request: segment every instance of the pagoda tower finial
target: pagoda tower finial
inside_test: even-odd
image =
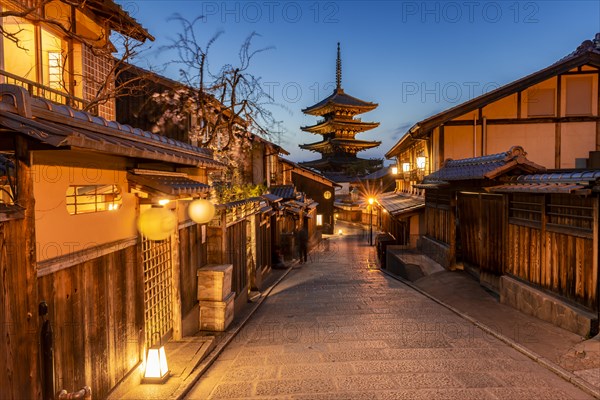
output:
[[[337,89],[341,89],[341,79],[342,75],[341,70],[341,63],[340,46],[340,42],[338,42],[337,45],[337,50],[336,71],[336,85]]]

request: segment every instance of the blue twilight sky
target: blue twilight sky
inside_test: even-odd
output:
[[[212,48],[209,58],[212,69],[237,61],[239,45],[253,30],[261,35],[253,41],[255,48],[275,47],[255,57],[251,70],[254,75],[260,76],[276,102],[286,107],[272,107],[283,133],[280,144],[291,153],[290,160],[301,161],[319,158],[320,154],[299,149],[297,144],[317,142],[322,137],[301,131],[299,126],[316,124],[317,118],[303,115],[301,110],[331,94],[335,78],[336,42],[341,42],[342,64],[342,86],[349,95],[380,104],[377,109],[361,116],[363,120],[380,122],[380,127],[356,136],[360,139],[383,141],[380,147],[358,153],[363,158],[381,158],[415,122],[545,67],[573,51],[583,40],[592,39],[600,29],[600,1],[282,1],[116,0],[156,38],[149,52],[137,64],[143,67],[158,67],[176,56],[159,50],[181,28],[177,22],[169,22],[167,18],[177,12],[189,19],[204,15],[198,34],[202,45],[221,29],[224,33]],[[177,80],[177,69],[165,70],[165,75]]]

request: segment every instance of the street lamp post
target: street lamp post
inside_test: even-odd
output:
[[[373,216],[373,206],[374,200],[372,197],[368,199],[370,215],[370,228],[369,245],[373,246],[373,220],[372,222]]]

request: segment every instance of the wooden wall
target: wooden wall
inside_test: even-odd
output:
[[[143,271],[138,258],[138,246],[131,246],[39,278],[39,299],[47,301],[54,332],[55,348],[56,389],[76,390],[85,385],[91,386],[94,398],[104,398],[107,394],[142,358],[144,341]]]
[[[226,262],[233,265],[232,288],[238,298],[247,288],[248,282],[247,248],[248,242],[248,230],[249,221],[243,219],[227,227],[226,232],[227,243],[226,254]]]
[[[454,214],[452,210],[453,203],[451,193],[438,190],[427,190],[425,197],[426,207],[425,211],[426,225],[426,235],[431,238],[448,245],[453,245],[455,236],[455,227]]]
[[[597,258],[594,254],[594,235],[598,235],[597,225],[598,207],[596,198],[582,198],[578,196],[552,195],[512,195],[509,208],[510,217],[508,227],[506,273],[545,289],[592,310],[598,310],[597,296],[598,272]],[[597,220],[593,225],[591,217]]]
[[[5,399],[39,399],[42,395],[38,344],[41,324],[38,314],[37,283],[35,263],[35,255],[36,251],[34,234],[35,208],[29,158],[25,139],[16,137],[16,154],[18,174],[18,204],[24,207],[24,218],[0,222],[0,398]]]
[[[196,224],[179,230],[179,251],[181,275],[180,276],[182,314],[184,318],[194,307],[198,303],[197,298],[197,269],[207,264],[207,244],[202,242],[202,225]]]
[[[502,196],[480,193],[464,193],[460,192],[457,198],[461,254],[462,260],[481,270],[500,276],[503,272],[504,258],[504,205]]]

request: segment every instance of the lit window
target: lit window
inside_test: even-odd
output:
[[[48,54],[48,72],[49,86],[54,89],[60,89],[62,86],[62,53],[54,51],[50,51]]]
[[[592,115],[592,90],[593,80],[591,76],[578,76],[576,77],[568,77],[566,81],[567,82],[566,89],[566,115]]]
[[[318,226],[322,226],[323,224],[323,215],[319,214],[317,214],[316,219],[316,225]]]
[[[527,111],[528,117],[545,116],[555,116],[555,89],[543,89],[533,88],[527,91]]]
[[[88,185],[84,186],[71,186],[67,189],[66,200],[67,211],[72,215],[105,211],[115,211],[119,209],[122,203],[121,192],[117,185]]]
[[[15,204],[16,194],[16,174],[14,153],[0,153],[0,207],[7,206]]]

